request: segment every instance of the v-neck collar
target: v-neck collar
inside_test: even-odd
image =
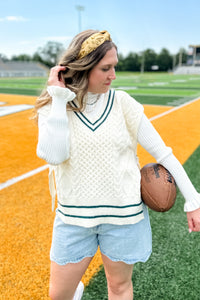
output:
[[[115,91],[111,90],[109,92],[107,103],[105,108],[103,112],[99,118],[94,122],[91,122],[88,117],[87,118],[83,112],[78,112],[74,111],[74,112],[79,119],[91,130],[94,132],[100,125],[104,123],[104,122],[107,118],[110,113],[111,110],[113,105],[115,93]],[[77,108],[77,106],[73,100],[72,102],[73,106]]]

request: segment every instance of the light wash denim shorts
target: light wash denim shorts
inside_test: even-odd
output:
[[[121,261],[127,264],[134,264],[137,262],[143,262],[147,261],[152,251],[152,237],[148,211],[144,204],[144,219],[137,223],[129,225],[119,225],[103,224],[89,228],[65,224],[56,214],[53,230],[52,244],[50,254],[50,259],[60,265],[64,265],[68,263],[77,263],[87,257],[94,257],[99,245],[101,253],[105,255],[113,261]]]

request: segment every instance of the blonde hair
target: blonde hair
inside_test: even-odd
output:
[[[116,45],[111,41],[107,40],[93,51],[81,59],[77,59],[83,42],[94,33],[100,32],[96,30],[86,30],[76,35],[63,55],[60,60],[58,64],[67,67],[65,71],[60,72],[60,76],[65,84],[65,86],[75,93],[79,104],[79,108],[75,108],[70,105],[70,102],[67,106],[67,109],[82,111],[84,108],[84,103],[83,99],[88,89],[88,79],[90,71],[97,65],[100,60],[105,56],[106,52],[114,47],[117,49]],[[52,101],[51,97],[45,89],[41,94],[36,101],[35,107],[36,113],[39,108],[48,103]]]

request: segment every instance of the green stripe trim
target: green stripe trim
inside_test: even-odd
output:
[[[74,111],[74,112],[79,119],[91,130],[94,132],[107,118],[110,113],[111,110],[113,105],[115,93],[115,91],[113,92],[113,96],[112,98],[110,107],[105,117],[104,116],[105,114],[105,112],[108,108],[108,103],[111,101],[109,100],[106,107],[106,110],[105,108],[104,112],[100,118],[94,123],[92,123],[82,114],[84,113],[78,113]],[[96,124],[96,123],[104,117],[104,118],[96,127],[93,128],[83,120],[81,116],[82,116],[92,125]],[[110,95],[109,94],[109,98],[110,100]],[[110,93],[111,95],[111,90]]]
[[[121,206],[109,205],[104,205],[88,206],[83,206],[69,205],[65,205],[61,204],[58,200],[58,204],[63,207],[68,208],[79,208],[77,209],[81,208],[79,209],[86,208],[84,209],[99,208],[115,208],[120,209],[132,207],[136,207],[141,205],[142,204],[142,200],[141,202],[137,204],[133,204]]]
[[[79,114],[89,123],[92,125],[94,125],[103,118],[104,114],[105,114],[107,109],[110,102],[111,94],[111,89],[109,92],[109,95],[107,103],[103,113],[102,114],[98,120],[97,120],[93,123],[81,112],[77,113],[77,112],[74,113],[78,114],[79,118],[80,117]],[[76,108],[77,106],[74,102],[73,100],[72,102],[75,106]]]
[[[102,119],[102,121],[93,131],[97,129],[107,118],[110,113],[111,110],[113,105],[114,100],[115,92],[113,94],[113,98],[112,99],[110,108],[107,114],[104,119],[103,121]]]
[[[67,217],[76,218],[88,219],[103,218],[107,218],[111,217],[116,218],[127,218],[134,217],[143,213],[143,210],[142,210],[139,212],[135,214],[125,215],[104,215],[88,216],[81,216],[75,215],[65,214],[60,210],[58,208],[58,212],[59,212],[65,216]]]

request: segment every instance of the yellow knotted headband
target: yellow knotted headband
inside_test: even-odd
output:
[[[78,55],[78,59],[80,59],[86,56],[90,53],[96,49],[102,44],[106,41],[112,41],[110,37],[110,34],[106,31],[101,31],[97,33],[95,33],[85,40],[82,44],[81,49]]]

